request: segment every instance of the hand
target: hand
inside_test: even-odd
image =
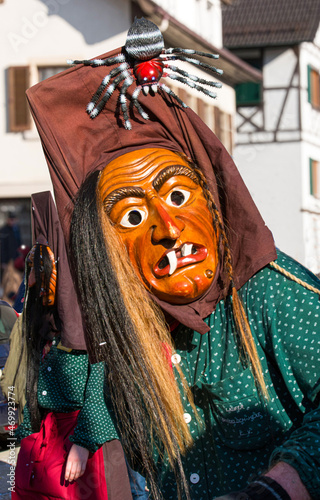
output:
[[[66,465],[65,480],[70,482],[75,480],[82,476],[85,471],[89,453],[87,449],[75,444],[73,444],[69,452]]]
[[[297,470],[287,463],[283,462],[279,462],[264,475],[268,476],[276,481],[285,489],[292,500],[311,500],[311,497],[308,492],[301,480]]]

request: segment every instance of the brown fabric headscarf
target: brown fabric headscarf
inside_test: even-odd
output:
[[[28,90],[27,96],[41,139],[53,183],[58,211],[65,236],[68,242],[70,221],[74,199],[80,186],[88,174],[96,170],[102,170],[111,160],[133,150],[156,147],[184,153],[204,172],[210,189],[222,216],[231,250],[235,285],[237,290],[257,271],[276,258],[276,253],[272,235],[261,217],[231,157],[214,134],[191,109],[184,109],[166,94],[161,91],[154,96],[140,94],[139,100],[151,119],[144,121],[136,110],[131,110],[132,131],[125,130],[119,111],[117,99],[120,91],[116,90],[99,116],[91,120],[85,111],[88,103],[104,77],[115,67],[93,67],[78,65],[40,83]],[[183,323],[203,333],[208,330],[202,319],[212,312],[216,302],[223,296],[218,275],[205,296],[189,306],[170,306],[163,303],[159,304]],[[99,57],[103,58],[110,57],[120,53],[120,48]],[[132,85],[127,93],[132,94],[136,85]]]
[[[31,198],[32,204],[32,238],[33,244],[39,243],[50,247],[57,262],[57,278],[56,299],[58,313],[61,323],[61,342],[64,347],[86,350],[81,314],[69,267],[64,237],[55,205],[51,193],[47,191],[33,194]]]

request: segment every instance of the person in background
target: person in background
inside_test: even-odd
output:
[[[13,305],[17,291],[21,282],[22,274],[20,270],[14,265],[15,259],[19,257],[19,249],[21,246],[21,242],[20,231],[15,213],[9,211],[5,225],[0,230],[0,250],[1,278],[2,295],[4,300],[8,301],[12,305]]]
[[[51,194],[47,192],[32,196],[35,238],[35,243],[27,257],[26,274],[26,292],[23,313],[21,348],[26,366],[26,402],[23,421],[16,431],[16,437],[22,441],[17,463],[15,491],[12,495],[13,500],[61,498],[80,500],[117,499],[126,500],[131,498],[129,481],[122,449],[106,403],[106,389],[105,366],[103,362],[90,364],[86,350],[77,348],[69,348],[63,345],[63,328],[59,314],[57,287],[61,274],[66,271],[63,265],[63,255],[53,254],[52,248],[58,249],[57,234],[61,236]],[[77,303],[72,307],[76,325]],[[112,472],[119,481],[114,489]]]
[[[260,215],[231,157],[213,133],[163,82],[174,59],[174,78],[205,93],[201,85],[212,87],[216,83],[188,75],[185,69],[177,68],[180,59],[189,60],[199,67],[206,54],[180,48],[165,48],[160,30],[148,20],[137,18],[129,30],[125,46],[90,61],[76,61],[74,67],[31,88],[27,93],[51,174],[60,219],[66,239],[85,325],[84,332],[91,362],[105,361],[109,371],[108,379],[117,426],[130,466],[146,477],[152,500],[192,499],[301,500],[320,500],[320,410],[319,406],[320,340],[320,282],[311,272],[276,248],[272,235]]]
[[[13,212],[8,212],[6,221],[5,225],[0,228],[0,233],[1,253],[0,251],[1,259],[1,264],[6,265],[10,260],[14,260],[18,255],[18,250],[21,244],[21,240],[20,231],[17,221],[16,214]]]

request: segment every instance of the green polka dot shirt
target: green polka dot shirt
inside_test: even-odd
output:
[[[38,401],[41,408],[51,411],[62,412],[69,412],[80,410],[73,436],[69,438],[72,442],[84,447],[94,453],[104,442],[119,438],[113,422],[106,394],[104,363],[89,364],[88,355],[83,351],[74,350],[68,352],[59,348],[59,338],[54,338],[50,350],[41,361],[38,382]],[[16,435],[20,439],[32,433],[29,411],[26,404],[24,411],[24,420],[18,429]]]
[[[256,344],[270,398],[266,402],[258,393],[250,368],[239,357],[239,351],[230,298],[220,302],[215,311],[206,319],[211,331],[203,335],[181,326],[174,334],[176,350],[172,357],[173,366],[179,364],[187,379],[202,423],[197,420],[188,401],[184,400],[185,420],[188,424],[194,441],[193,447],[183,459],[186,476],[193,500],[210,500],[228,492],[240,490],[273,462],[284,461],[295,467],[313,499],[320,499],[320,412],[317,401],[320,385],[320,308],[319,295],[286,277],[268,264],[242,287],[240,293]],[[277,264],[297,277],[319,289],[320,283],[315,276],[285,254],[278,252]],[[177,495],[175,483],[167,463],[159,460],[162,492],[166,500],[177,500]]]

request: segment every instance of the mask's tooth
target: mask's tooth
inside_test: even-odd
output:
[[[156,84],[152,84],[154,85],[151,85],[151,88],[154,93],[157,93],[158,89],[158,86]]]
[[[147,96],[149,92],[150,89],[148,85],[146,85],[142,87],[142,90],[144,94],[145,95]]]
[[[190,255],[192,253],[192,249],[193,245],[191,244],[187,244],[187,243],[183,245],[181,249],[181,254],[183,257],[186,256]]]
[[[167,254],[167,259],[168,257],[170,267],[169,272],[169,276],[173,274],[175,271],[177,267],[177,259],[176,252],[173,250]]]

